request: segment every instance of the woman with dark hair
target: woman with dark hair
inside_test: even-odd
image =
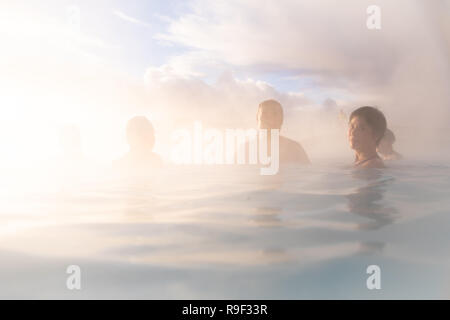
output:
[[[365,106],[359,108],[352,112],[349,119],[349,126],[348,135],[350,146],[355,152],[355,167],[362,168],[384,168],[384,163],[377,153],[377,148],[385,133],[387,125],[386,120],[382,112],[375,108],[369,106]]]
[[[394,134],[390,129],[386,129],[385,135],[384,135],[377,148],[377,152],[380,153],[381,157],[385,160],[399,160],[403,158],[401,154],[394,150],[393,145],[394,144],[396,139]]]

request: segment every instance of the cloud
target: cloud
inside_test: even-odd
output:
[[[267,82],[253,79],[238,79],[230,72],[224,72],[214,83],[208,83],[199,77],[178,72],[171,65],[164,65],[160,67],[151,67],[146,71],[145,80],[149,96],[160,104],[165,105],[166,114],[174,119],[184,120],[186,122],[197,120],[208,121],[217,125],[221,123],[225,126],[232,127],[238,124],[245,125],[253,124],[257,106],[261,101],[272,98],[277,99],[288,108],[300,108],[310,106],[314,103],[299,92],[293,93],[280,92]]]
[[[155,125],[160,145],[171,145],[171,133],[175,130],[181,128],[192,129],[194,121],[201,121],[204,128],[215,128],[221,130],[229,128],[256,128],[256,114],[259,103],[267,99],[277,99],[284,107],[284,123],[281,134],[299,140],[308,151],[310,156],[315,159],[332,154],[336,155],[338,150],[344,155],[348,153],[346,139],[346,126],[339,118],[339,110],[345,106],[341,101],[337,102],[331,99],[327,99],[324,104],[317,104],[302,92],[285,92],[277,90],[273,85],[264,81],[250,78],[242,79],[238,78],[231,72],[224,72],[216,80],[209,83],[198,77],[179,73],[169,65],[164,65],[160,67],[149,67],[145,75],[145,79],[149,100],[148,110],[152,110],[163,116],[159,120],[161,125]]]
[[[429,34],[431,26],[426,16],[422,12],[422,3],[415,1],[378,1],[382,11],[382,28],[379,32],[367,29],[366,25],[368,1],[347,0],[344,5],[338,5],[332,0],[310,1],[269,1],[261,5],[260,1],[253,0],[241,1],[214,2],[199,0],[192,3],[192,11],[171,22],[167,33],[158,35],[160,38],[184,45],[189,48],[207,51],[211,56],[234,65],[246,66],[259,65],[271,66],[275,70],[283,69],[296,70],[299,74],[312,76],[319,75],[323,85],[329,79],[335,80],[341,78],[360,83],[380,84],[386,81],[392,74],[396,66],[409,50],[418,48],[427,41],[422,37]]]
[[[113,10],[113,14],[125,21],[138,25],[146,27],[151,27],[151,24],[148,23],[140,20],[136,18],[130,16],[126,14],[121,11],[116,9],[117,10]]]
[[[382,11],[382,28],[379,32],[365,29],[366,2],[347,0],[345,6],[329,1],[301,1],[269,2],[243,1],[209,2],[200,0],[193,3],[191,12],[168,20],[168,30],[157,38],[187,47],[185,51],[169,57],[164,65],[150,66],[145,73],[145,85],[128,77],[104,61],[95,61],[66,49],[64,34],[54,34],[61,25],[53,24],[48,28],[44,22],[30,29],[30,22],[19,29],[19,35],[14,36],[11,28],[2,29],[8,41],[3,51],[1,85],[5,92],[1,99],[8,111],[1,121],[5,140],[9,137],[8,130],[22,131],[24,141],[40,132],[48,122],[78,122],[88,150],[109,157],[126,149],[123,129],[127,119],[136,114],[146,115],[152,120],[156,130],[158,152],[170,144],[170,132],[180,126],[190,126],[196,120],[201,120],[207,126],[219,128],[243,128],[255,126],[257,105],[265,99],[278,99],[285,108],[285,123],[282,133],[301,141],[309,153],[318,148],[350,153],[346,145],[345,124],[337,122],[337,113],[341,108],[348,112],[360,105],[378,105],[385,113],[397,136],[398,143],[402,148],[407,141],[422,148],[432,145],[419,140],[428,133],[437,146],[448,132],[435,129],[448,124],[450,101],[448,88],[449,78],[449,25],[442,12],[448,12],[448,2],[436,1],[431,5],[416,1],[379,1]],[[323,96],[331,99],[319,105],[301,88],[288,92],[256,77],[237,76],[232,71],[252,68],[262,73],[285,71],[293,79],[309,79],[317,90],[323,90]],[[33,125],[33,135],[19,128],[23,118]],[[84,40],[85,47],[108,47],[108,43]],[[344,97],[336,97],[333,90],[345,91]],[[10,143],[12,150],[18,143]],[[132,18],[122,14],[123,19]]]
[[[360,105],[375,104],[387,114],[389,123],[401,132],[399,141],[411,140],[410,144],[419,144],[416,134],[414,141],[408,138],[419,130],[441,137],[450,126],[445,119],[450,118],[450,94],[448,87],[450,80],[449,52],[450,44],[450,29],[445,12],[449,11],[450,1],[444,0],[425,2],[417,0],[378,1],[377,5],[381,8],[381,30],[370,30],[366,28],[367,6],[374,4],[370,1],[350,0],[340,3],[331,0],[281,1],[259,1],[255,0],[216,2],[198,0],[191,2],[191,10],[172,20],[166,32],[159,34],[158,38],[183,46],[198,55],[203,54],[212,61],[243,69],[255,69],[268,73],[285,72],[299,79],[307,79],[319,90],[328,93],[338,90],[348,98],[344,103],[353,109]],[[185,54],[186,61],[190,60],[189,54]],[[177,60],[182,61],[184,56],[179,56]]]

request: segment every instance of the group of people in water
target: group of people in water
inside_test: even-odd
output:
[[[375,107],[364,106],[355,110],[350,114],[348,125],[348,138],[350,146],[355,152],[354,166],[358,168],[384,168],[384,160],[392,160],[401,159],[401,155],[393,149],[393,145],[395,141],[394,133],[388,128],[386,119],[382,112]],[[114,164],[121,167],[158,166],[162,164],[162,160],[153,150],[155,141],[153,125],[145,116],[137,116],[128,121],[126,132],[129,146],[129,152]],[[276,129],[281,130],[283,122],[283,108],[277,100],[266,100],[259,104],[257,115],[257,124],[259,129],[271,130]],[[280,164],[294,163],[301,164],[310,164],[310,159],[301,144],[280,134],[279,139],[279,158]],[[270,157],[270,135],[268,135],[267,150]],[[245,149],[248,150],[248,142]]]

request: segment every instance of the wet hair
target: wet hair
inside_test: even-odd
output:
[[[394,143],[396,139],[394,134],[390,129],[386,128],[386,130],[382,140],[384,140],[390,144],[394,144]]]
[[[367,106],[363,106],[353,111],[350,116],[349,121],[350,121],[355,117],[360,117],[365,120],[372,129],[376,137],[376,144],[378,145],[381,140],[384,136],[387,128],[387,124],[386,119],[382,112],[375,107]]]
[[[281,105],[278,101],[271,99],[270,100],[266,100],[260,103],[258,109],[258,113],[259,111],[260,110],[265,111],[269,111],[275,115],[275,119],[273,119],[274,121],[270,124],[276,127],[280,128],[283,122],[283,110]]]

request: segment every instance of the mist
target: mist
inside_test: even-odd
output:
[[[341,111],[347,116],[361,105],[376,105],[387,117],[389,126],[397,136],[396,148],[410,158],[438,159],[448,155],[450,103],[449,83],[450,77],[449,57],[450,37],[448,18],[449,1],[379,1],[382,12],[382,30],[368,30],[365,26],[367,1],[347,1],[346,5],[338,6],[329,1],[286,2],[282,7],[274,2],[260,8],[254,0],[243,5],[233,2],[219,6],[201,1],[192,4],[192,12],[171,21],[166,30],[154,38],[185,46],[186,53],[173,57],[165,64],[147,67],[138,77],[132,76],[117,65],[66,45],[66,37],[56,37],[45,28],[40,33],[23,27],[17,35],[13,30],[2,29],[6,50],[2,51],[1,100],[3,115],[0,121],[0,143],[5,155],[1,161],[3,167],[34,168],[51,164],[61,150],[59,133],[66,125],[79,129],[81,150],[86,158],[107,165],[126,151],[125,124],[133,115],[146,115],[155,126],[156,150],[167,161],[171,146],[171,133],[178,128],[191,128],[195,121],[202,121],[204,126],[218,129],[255,127],[257,106],[264,99],[276,99],[283,105],[285,117],[281,133],[302,143],[313,162],[331,159],[351,159],[353,155],[348,145],[346,122],[340,115]],[[287,77],[308,79],[310,85],[292,91],[280,89],[269,81],[257,79],[264,74],[275,70],[286,73]],[[246,32],[234,33],[236,24]],[[204,77],[208,70],[212,70],[212,76]],[[241,19],[235,22],[237,11]],[[34,23],[46,21],[44,17]],[[216,39],[231,39],[224,42]]]

